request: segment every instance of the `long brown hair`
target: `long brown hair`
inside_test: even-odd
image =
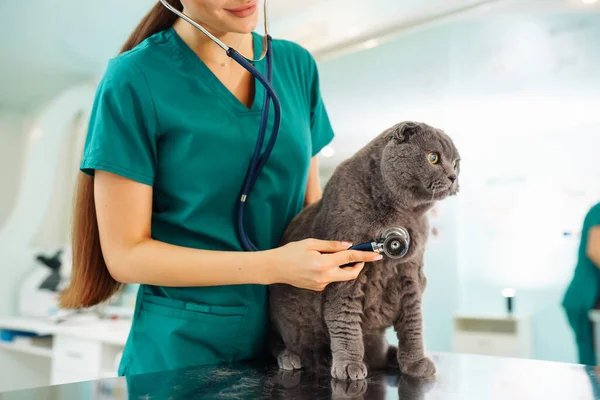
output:
[[[108,269],[101,250],[97,218],[94,197],[94,181],[93,177],[80,172],[78,178],[76,194],[74,205],[72,239],[72,271],[70,285],[61,295],[59,300],[62,308],[84,308],[94,306],[107,300],[121,289],[122,284],[116,281],[111,275]],[[158,1],[141,21],[121,48],[120,53],[130,50],[154,34],[170,27],[177,20],[177,16]],[[168,0],[169,4],[181,11],[183,6],[180,0]]]

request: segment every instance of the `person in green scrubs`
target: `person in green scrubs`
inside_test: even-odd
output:
[[[600,289],[600,202],[589,210],[584,220],[578,254],[578,260],[573,277],[565,293],[562,304],[564,308],[570,325],[574,332],[578,353],[579,363],[587,365],[596,365],[597,361],[594,346],[593,326],[589,316],[589,311],[597,307]]]
[[[261,251],[244,252],[237,238],[235,210],[241,187],[255,146],[264,96],[263,86],[203,34],[157,3],[127,42],[121,53],[108,62],[95,97],[81,164],[82,172],[93,178],[94,202],[102,254],[111,277],[118,283],[139,284],[132,326],[119,368],[120,376],[198,366],[259,360],[267,355],[268,303],[266,284],[285,283],[312,290],[322,290],[331,282],[355,279],[365,263],[381,259],[379,254],[348,250],[349,242],[310,239],[278,247],[278,243],[288,223],[307,205],[321,198],[316,157],[334,135],[320,92],[317,66],[309,52],[297,44],[283,40],[273,40],[273,84],[282,105],[282,122],[276,145],[248,200],[246,231]],[[254,32],[260,11],[256,1],[228,0],[176,0],[170,2],[242,54],[258,59],[263,47],[262,36]],[[75,288],[88,270],[74,262]],[[264,60],[254,64],[264,74],[266,65]],[[86,286],[92,291],[96,282],[87,277]],[[354,268],[338,268],[349,262],[358,262]],[[271,132],[273,112],[266,132]]]

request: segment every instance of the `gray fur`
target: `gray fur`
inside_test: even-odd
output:
[[[367,264],[356,280],[329,284],[322,293],[282,284],[270,285],[270,314],[274,339],[272,343],[280,368],[287,370],[327,366],[334,378],[356,380],[365,379],[368,369],[399,368],[405,374],[421,378],[435,375],[435,364],[424,354],[421,305],[426,278],[423,272],[423,259],[429,228],[425,213],[438,201],[459,192],[458,179],[451,183],[450,174],[458,178],[460,165],[455,170],[452,163],[460,158],[452,140],[442,131],[422,123],[404,122],[387,129],[352,157],[340,164],[325,187],[321,200],[306,208],[291,222],[283,236],[281,245],[307,238],[350,241],[354,243],[370,241],[378,237],[388,228],[399,226],[407,228],[411,237],[411,246],[406,256],[399,260],[386,259]],[[383,333],[392,325],[397,333],[398,347],[388,345]],[[438,152],[441,160],[435,166],[427,160],[429,152]]]

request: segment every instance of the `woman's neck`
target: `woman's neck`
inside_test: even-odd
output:
[[[186,44],[205,62],[222,64],[226,62],[230,59],[221,48],[202,32],[184,20],[178,19],[172,26]],[[230,32],[221,33],[212,31],[205,27],[212,34],[228,46],[232,47],[242,54],[247,57],[253,57],[253,47],[252,34],[242,34]]]

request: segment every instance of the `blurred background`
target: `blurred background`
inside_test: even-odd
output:
[[[270,0],[271,32],[274,37],[295,41],[310,50],[318,62],[323,96],[337,135],[321,156],[323,185],[335,167],[386,128],[402,120],[419,120],[443,129],[453,137],[462,155],[460,195],[442,202],[431,213],[432,234],[426,256],[427,289],[424,301],[425,342],[429,351],[477,353],[577,363],[577,347],[560,302],[575,268],[583,218],[600,197],[600,3],[593,0],[369,0]],[[126,338],[136,288],[131,286],[95,316],[76,316],[59,323],[54,297],[68,279],[68,247],[73,188],[95,88],[107,64],[155,0],[59,1],[0,2],[0,206],[0,369],[0,391],[116,375],[116,363]]]

